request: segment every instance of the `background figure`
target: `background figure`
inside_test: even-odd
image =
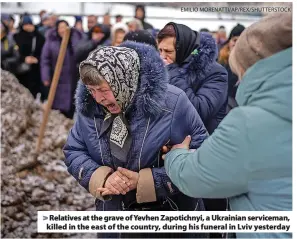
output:
[[[112,25],[110,21],[110,15],[108,11],[105,15],[104,13],[102,24],[108,26],[110,29],[112,26]]]
[[[1,16],[1,20],[5,25],[6,26],[8,27],[9,30],[10,19],[11,21],[10,16],[9,14],[2,13]]]
[[[123,16],[119,14],[115,16],[116,20],[116,23],[122,22]]]
[[[80,63],[80,62],[86,59],[90,52],[100,45],[105,45],[103,46],[109,45],[111,44],[109,40],[110,35],[110,31],[108,26],[98,24],[92,28],[91,29],[88,34],[87,39],[83,39],[82,42],[81,40],[75,49],[75,59],[77,66],[77,68]],[[78,74],[78,69],[77,72]]]
[[[216,42],[218,47],[218,51],[220,51],[221,47],[223,46],[227,39],[226,34],[226,30],[224,26],[220,26],[218,31],[217,32],[217,37]]]
[[[211,31],[210,33],[215,40],[217,39],[217,31]]]
[[[89,32],[94,26],[98,24],[98,17],[94,15],[89,15],[87,18],[87,26]]]
[[[75,21],[74,28],[83,33],[84,33],[83,25],[82,21],[82,17],[80,16],[75,16]]]
[[[41,20],[41,25],[38,29],[39,32],[45,37],[47,36],[47,32],[54,27],[52,27],[52,23],[51,20],[52,22],[51,15],[48,13],[46,13],[42,15]]]
[[[27,15],[24,15],[21,23],[21,28],[19,32],[14,35],[15,42],[18,46],[20,56],[20,60],[16,75],[19,80],[24,86],[28,88],[34,97],[36,97],[37,93],[41,92],[43,101],[47,97],[45,92],[43,91],[40,73],[40,61],[41,53],[45,40],[43,36],[39,33],[37,29],[33,24],[31,17]]]
[[[52,108],[59,110],[68,118],[72,118],[74,113],[74,101],[73,97],[77,82],[76,73],[76,65],[74,55],[74,49],[82,38],[83,34],[76,29],[72,28],[62,69],[56,93]],[[66,29],[69,25],[67,21],[61,20],[56,23],[56,28],[51,30],[50,31],[46,40],[44,47],[42,51],[41,62],[41,72],[42,80],[45,86],[49,87],[53,76],[57,60],[62,39]]]
[[[43,26],[42,19],[42,18],[44,15],[45,13],[46,15],[46,11],[45,10],[41,10],[39,13],[40,22],[36,25],[36,27],[39,31],[39,28]]]
[[[113,46],[117,46],[121,44],[124,40],[124,36],[129,32],[128,26],[124,23],[120,22],[115,24],[114,24],[112,28],[111,29],[111,45]]]
[[[18,48],[11,34],[9,34],[9,29],[7,25],[2,21],[1,22],[1,68],[4,70],[11,71],[9,72],[15,73],[15,70],[19,63],[19,59]]]
[[[56,28],[56,24],[59,19],[59,16],[54,13],[51,13],[50,16],[50,27],[54,28],[55,26]]]
[[[8,28],[9,26],[9,31],[11,34],[15,34],[17,31],[18,30],[14,27],[15,23],[15,20],[13,16],[14,15],[9,15],[9,23]]]
[[[182,24],[169,23],[158,33],[158,45],[161,56],[167,66],[169,74],[169,83],[178,87],[185,92],[200,116],[209,134],[213,133],[225,116],[226,112],[227,96],[227,72],[221,65],[216,62],[217,52],[217,47],[215,41],[210,34],[203,32],[199,33]],[[228,207],[225,199],[203,199],[207,211],[224,211]],[[222,233],[214,233],[209,237],[213,238],[222,237]]]
[[[143,43],[153,46],[156,50],[158,50],[157,43],[154,37],[146,30],[138,30],[140,31],[131,32],[127,33],[124,38],[124,41],[132,41],[136,42]]]
[[[211,32],[206,28],[201,28],[199,32]]]
[[[169,74],[169,82],[174,85],[184,90],[192,103],[195,107],[199,114],[209,133],[212,134],[224,117],[227,101],[227,71],[219,64],[215,61],[217,56],[217,50],[215,42],[211,35],[205,32],[199,33],[184,25],[170,22],[159,32],[157,41],[160,54],[167,67]]]
[[[228,97],[227,114],[232,108],[236,107],[237,104],[235,100],[235,97],[238,85],[238,77],[232,72],[228,62],[229,60],[229,56],[235,45],[237,40],[242,32],[243,32],[245,28],[242,24],[237,24],[232,30],[227,41],[225,43],[223,47],[221,48],[219,56],[219,63],[223,65],[226,69],[228,73]]]
[[[139,19],[133,18],[135,19],[130,20],[127,24],[130,32],[136,31],[139,30],[143,30],[143,26],[141,21]]]
[[[151,29],[153,29],[153,26],[150,24],[146,22],[145,21],[145,7],[142,5],[137,5],[135,9],[135,18],[139,19],[142,23],[143,27],[144,30]],[[139,30],[141,30],[140,28]]]

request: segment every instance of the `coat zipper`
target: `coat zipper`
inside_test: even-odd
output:
[[[94,122],[97,135],[99,144],[100,152],[103,165],[105,166],[104,159],[102,153],[101,145],[99,137],[99,134],[97,128],[95,117],[94,118]]]
[[[139,163],[139,172],[141,169],[141,162],[140,161],[142,153],[144,142],[147,135],[148,130],[150,123],[150,118],[149,118],[146,130],[142,144],[140,153],[138,161]]]

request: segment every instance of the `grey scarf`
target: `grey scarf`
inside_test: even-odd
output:
[[[102,77],[108,82],[119,105],[121,106],[122,112],[116,115],[112,114],[106,110],[106,115],[100,131],[100,135],[106,132],[109,136],[111,154],[123,162],[127,162],[127,156],[131,146],[132,140],[129,130],[129,126],[125,116],[125,111],[127,110],[133,99],[138,85],[140,66],[140,61],[138,55],[135,50],[129,48],[119,47],[100,47],[90,53],[87,59],[80,64],[80,68],[84,65],[88,64],[96,67]]]

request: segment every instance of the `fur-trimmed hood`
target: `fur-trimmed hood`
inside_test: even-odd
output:
[[[168,80],[168,75],[163,62],[159,56],[158,52],[151,46],[130,41],[126,41],[119,46],[134,49],[137,53],[140,60],[140,75],[139,84],[133,101],[131,106],[134,106],[138,113],[147,117],[152,116],[157,116],[161,111],[162,105],[164,105]],[[103,115],[104,113],[101,106],[95,101],[88,91],[85,85],[84,85],[80,79],[76,90],[75,101],[77,111],[87,117],[93,117],[96,115]]]
[[[216,46],[215,40],[210,34],[205,32],[201,32],[200,35],[200,46],[196,55],[196,53],[192,53],[193,58],[192,56],[186,63],[185,67],[186,69],[194,71],[203,69],[208,67],[216,60],[218,53],[217,44]]]
[[[187,75],[186,79],[193,81],[188,83],[192,84],[196,82],[193,82],[194,79],[204,79],[205,75],[210,69],[211,65],[215,62],[218,54],[217,46],[214,39],[209,33],[205,32],[200,32],[200,45],[196,52],[195,50],[180,66],[174,63],[167,66],[170,73],[170,78],[182,75]],[[174,71],[175,67],[180,69],[178,71]]]

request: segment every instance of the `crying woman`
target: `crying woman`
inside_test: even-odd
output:
[[[174,210],[189,211],[201,211],[205,209],[201,199],[188,197],[180,192],[167,175],[160,156],[160,148],[167,143],[174,145],[180,143],[189,134],[192,138],[190,148],[199,148],[207,136],[207,132],[197,112],[183,91],[173,86],[168,84],[168,75],[156,49],[147,45],[128,41],[117,47],[102,47],[91,52],[87,59],[80,64],[80,80],[76,92],[76,110],[78,114],[74,125],[69,134],[64,150],[68,170],[78,182],[96,198],[96,211],[118,211],[122,210],[135,211],[151,210],[156,211],[170,211]],[[174,237],[178,238],[201,237],[207,237],[206,234],[194,234],[142,233],[120,234],[111,233],[98,235],[102,238],[115,237],[145,237],[149,238],[160,237]]]

